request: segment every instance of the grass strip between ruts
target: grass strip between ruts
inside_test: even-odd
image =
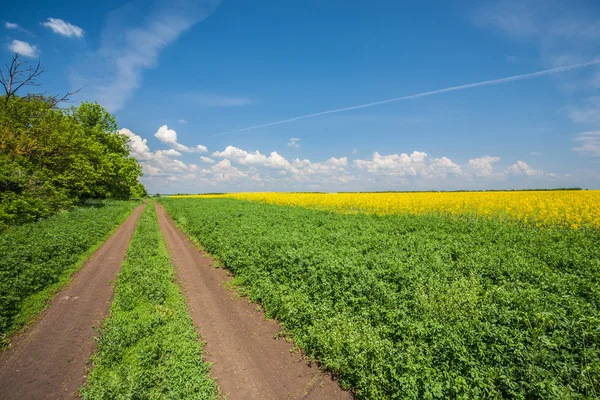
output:
[[[114,298],[109,317],[104,321],[97,343],[97,351],[92,357],[93,368],[88,377],[88,382],[81,392],[85,399],[212,399],[218,397],[218,389],[210,377],[209,364],[203,361],[202,349],[203,345],[196,334],[183,297],[176,283],[172,264],[158,225],[154,203],[150,202],[141,216],[117,281]]]

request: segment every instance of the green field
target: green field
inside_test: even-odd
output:
[[[73,272],[100,246],[140,202],[134,201],[96,201],[68,212],[64,212],[41,221],[12,227],[0,233],[0,345],[6,345],[9,335],[21,327],[42,310],[52,295],[66,283]]]
[[[202,345],[195,331],[181,292],[175,282],[173,269],[157,222],[154,204],[150,203],[141,216],[116,285],[114,298],[109,317],[104,321],[97,345],[97,353],[92,357],[93,369],[88,378],[88,385],[82,390],[83,398],[90,399],[212,399],[217,397],[216,386],[209,376],[209,366],[203,360]]]
[[[160,201],[180,227],[235,274],[235,282],[252,300],[260,302],[271,317],[277,318],[302,350],[339,376],[342,384],[362,398],[424,399],[431,398],[503,398],[534,399],[597,398],[600,394],[600,235],[597,230],[537,229],[474,218],[455,219],[433,216],[395,216],[353,215],[224,199],[166,199]]]

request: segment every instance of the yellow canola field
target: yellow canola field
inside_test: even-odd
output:
[[[348,213],[362,212],[380,214],[404,214],[423,215],[431,213],[449,215],[477,215],[489,218],[500,218],[534,224],[541,227],[546,227],[558,225],[575,229],[582,227],[600,228],[600,190],[592,191],[524,191],[502,192],[433,192],[399,193],[338,193],[330,194],[308,193],[240,193],[220,195],[173,196],[177,197],[218,198],[229,198],[275,204],[325,209]]]

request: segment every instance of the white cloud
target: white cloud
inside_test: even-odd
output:
[[[8,47],[13,52],[28,57],[36,57],[38,54],[38,48],[29,44],[29,43],[14,39]]]
[[[353,155],[357,153],[357,148],[353,148],[351,152],[352,155],[353,153]]]
[[[155,134],[154,136],[164,143],[167,144],[176,150],[184,152],[198,152],[202,153],[208,151],[207,147],[202,145],[197,145],[194,147],[189,147],[182,144],[178,143],[177,138],[177,134],[175,130],[169,129],[167,125],[162,125]]]
[[[118,132],[123,135],[127,136],[130,140],[129,145],[130,150],[133,157],[141,161],[150,160],[153,156],[147,144],[147,139],[144,139],[140,136],[135,134],[130,130],[126,128],[121,128]]]
[[[575,140],[580,144],[572,148],[572,150],[578,153],[586,155],[596,156],[600,156],[600,131],[589,131],[578,134]]]
[[[74,69],[70,76],[73,87],[88,86],[87,93],[111,112],[121,109],[141,84],[144,71],[157,65],[160,52],[176,40],[187,30],[197,23],[209,17],[220,4],[220,0],[201,0],[193,1],[184,0],[173,2],[157,2],[152,6],[140,2],[140,7],[151,7],[145,14],[149,16],[140,24],[134,23],[138,9],[130,4],[122,7],[110,13],[101,36],[101,44],[98,50],[91,54]]]
[[[507,168],[505,172],[510,175],[519,176],[525,176],[530,177],[539,176],[543,176],[544,172],[540,169],[536,169],[532,167],[523,161],[519,160],[514,164]]]
[[[461,167],[450,159],[446,157],[436,158],[431,158],[425,152],[414,151],[409,155],[406,153],[382,156],[378,152],[374,152],[371,160],[364,160],[358,159],[353,162],[358,168],[365,169],[370,173],[377,175],[400,178],[407,177],[415,177],[427,179],[444,179],[450,176],[460,176],[464,175]]]
[[[329,159],[328,159],[325,163],[338,168],[345,167],[349,164],[348,163],[347,157],[338,158],[332,157]]]
[[[184,119],[180,119],[177,121],[181,124],[188,124],[188,121]]]
[[[167,150],[158,150],[162,152],[162,154],[173,157],[177,157],[182,155],[183,154],[173,149],[169,149]]]
[[[239,169],[231,165],[231,160],[225,159],[214,165],[212,168],[211,167],[214,177],[215,181],[220,182],[228,182],[235,181],[248,176],[248,174],[239,170]]]
[[[132,156],[140,161],[144,174],[153,177],[168,178],[172,180],[180,180],[182,174],[187,174],[189,180],[189,173],[197,172],[200,168],[195,164],[190,164],[189,166],[182,161],[174,158],[182,156],[182,153],[173,149],[151,151],[147,144],[147,139],[145,139],[126,128],[122,128],[118,132],[126,136],[130,139],[129,146]]]
[[[471,159],[463,165],[457,164],[448,157],[433,157],[424,152],[418,152],[382,155],[375,151],[371,159],[349,161],[347,157],[331,157],[320,162],[311,162],[308,158],[288,160],[273,150],[268,156],[257,151],[251,152],[229,145],[222,151],[213,152],[213,156],[223,159],[215,161],[212,157],[182,154],[174,149],[150,151],[146,140],[123,127],[119,132],[130,138],[131,155],[139,160],[145,175],[143,179],[151,191],[166,192],[233,191],[272,190],[304,191],[308,190],[325,191],[414,190],[491,189],[534,187],[547,187],[550,181],[554,185],[570,185],[583,180],[576,181],[570,173],[546,173],[520,160],[505,169],[495,172],[493,166],[501,160],[497,157],[487,156]],[[600,155],[600,132],[588,132],[581,135],[581,151]],[[166,129],[159,135],[176,144],[177,137]],[[600,175],[596,173],[593,178],[600,182]],[[192,163],[194,157],[204,164]]]
[[[168,144],[173,144],[177,143],[177,134],[175,130],[171,129],[169,129],[167,125],[162,125],[155,134],[154,136],[158,138],[161,141]]]
[[[499,157],[485,156],[483,157],[477,158],[469,160],[468,163],[469,167],[473,170],[476,176],[485,177],[491,175],[493,171],[493,167],[492,164],[499,161],[500,159]]]
[[[296,168],[303,168],[308,166],[312,163],[307,159],[301,160],[297,158],[295,160],[294,158],[292,165]]]
[[[15,23],[7,22],[4,23],[6,29],[18,29],[19,27],[19,25]]]
[[[66,37],[75,37],[79,39],[83,37],[84,33],[83,29],[77,26],[63,20],[62,19],[48,18],[46,22],[40,24],[51,29],[53,32]]]
[[[298,142],[301,139],[297,138],[291,138],[288,143],[288,147],[299,148],[300,146]]]
[[[221,152],[217,151],[212,154],[213,157],[224,158],[231,160],[243,165],[252,165],[280,169],[291,169],[292,167],[290,163],[283,157],[276,152],[272,152],[269,156],[265,156],[258,151],[251,153],[233,146],[228,146]]]

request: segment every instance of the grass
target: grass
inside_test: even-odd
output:
[[[0,233],[0,310],[0,347],[6,347],[14,333],[34,319],[46,306],[55,293],[67,284],[71,277],[129,215],[138,202],[128,201],[102,201],[86,207],[80,207],[40,221],[12,227]]]
[[[225,199],[160,199],[180,227],[235,273],[235,282],[253,300],[261,303],[269,316],[278,319],[305,353],[321,362],[324,367],[338,374],[342,385],[366,399],[503,398],[528,399],[583,399],[600,397],[600,231],[592,229],[541,229],[475,218],[452,219],[433,215],[417,216],[354,215]]]
[[[154,203],[150,202],[141,216],[116,285],[114,298],[109,317],[104,321],[97,343],[97,353],[91,357],[93,368],[88,377],[87,386],[81,389],[84,399],[213,399],[218,397],[217,387],[209,375],[209,365],[203,361],[202,350],[203,345],[196,334],[183,297],[175,281],[174,271],[157,222]]]

